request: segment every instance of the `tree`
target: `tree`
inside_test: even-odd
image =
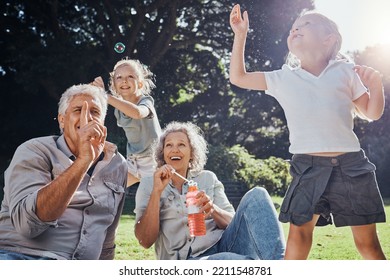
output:
[[[272,156],[267,159],[257,159],[252,155],[248,153],[246,149],[239,145],[235,145],[229,148],[221,145],[211,146],[210,149],[209,159],[206,166],[206,169],[213,170],[217,174],[218,178],[223,178],[224,181],[240,182],[249,189],[258,186],[266,188],[268,192],[272,195],[284,196],[288,186],[291,181],[291,177],[289,173],[289,163],[282,159]]]
[[[0,87],[2,98],[0,105],[1,117],[0,133],[3,137],[0,145],[1,173],[5,169],[17,146],[29,138],[58,133],[57,112],[57,103],[61,94],[72,84],[91,82],[95,76],[101,75],[107,82],[108,74],[116,61],[127,56],[138,59],[149,66],[156,75],[156,89],[153,93],[159,117],[163,125],[172,120],[193,121],[203,128],[210,144],[222,144],[229,146],[239,144],[258,157],[266,158],[269,154],[285,156],[287,152],[287,136],[282,113],[276,102],[260,93],[249,93],[243,90],[230,87],[227,70],[233,35],[228,22],[230,11],[236,0],[143,0],[123,1],[93,0],[89,1],[71,0],[38,0],[34,1],[20,0],[5,0],[0,2]],[[249,69],[273,69],[281,66],[286,50],[285,39],[292,22],[301,11],[313,7],[312,0],[292,0],[288,2],[281,0],[242,0],[242,10],[249,9],[251,16],[251,27],[247,47],[247,58]],[[125,144],[123,133],[117,126],[110,107],[106,121],[110,140],[119,145],[123,153]],[[116,53],[113,48],[116,42],[123,42],[126,47],[124,53]]]
[[[388,125],[390,121],[390,105],[388,101],[385,104],[384,114],[379,120],[372,122],[363,121],[358,119],[356,121],[356,132],[360,140],[363,147],[371,161],[376,165],[377,169],[376,171],[379,187],[383,196],[388,197],[390,196],[390,158],[386,155],[390,154],[390,132],[388,128]],[[388,100],[390,96],[390,66],[388,62],[390,59],[390,45],[379,45],[368,47],[362,52],[353,53],[354,59],[357,64],[370,66],[382,73],[383,78],[385,97]]]
[[[46,120],[45,131],[50,134],[57,130],[56,124],[52,121],[56,114],[55,104],[63,91],[71,84],[91,81],[96,75],[102,75],[107,79],[109,72],[116,61],[126,56],[137,58],[152,68],[156,75],[157,89],[154,93],[159,113],[163,123],[175,119],[192,119],[209,130],[214,141],[229,141],[231,145],[236,142],[250,144],[252,138],[264,137],[252,120],[264,119],[264,127],[279,123],[262,113],[261,103],[265,104],[266,112],[275,108],[275,103],[262,100],[261,95],[251,94],[244,97],[230,90],[226,69],[232,42],[232,34],[228,22],[229,12],[235,1],[182,0],[106,1],[48,1],[44,0],[30,1],[16,0],[1,2],[1,36],[2,40],[1,69],[7,81],[1,85],[7,93],[7,104],[26,99],[27,95],[32,97],[22,108],[24,112],[36,112],[30,106],[39,106],[39,120],[51,115],[51,121]],[[271,69],[279,66],[286,52],[285,39],[289,26],[302,9],[312,7],[311,1],[296,0],[287,5],[281,0],[265,1],[242,1],[243,8],[252,11],[251,23],[252,29],[247,52],[249,64]],[[33,124],[28,126],[25,138],[43,133]],[[126,46],[125,52],[121,54],[114,52],[113,48],[116,42],[123,42]],[[256,104],[256,109],[248,108],[248,104]]]

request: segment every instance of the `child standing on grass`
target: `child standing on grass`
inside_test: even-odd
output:
[[[161,129],[154,105],[154,100],[150,95],[151,91],[155,86],[153,79],[153,73],[144,65],[140,61],[132,59],[124,59],[117,62],[113,70],[110,74],[110,90],[113,95],[108,95],[107,103],[116,108],[114,112],[117,121],[117,125],[123,128],[127,138],[128,187],[138,183],[141,177],[150,176],[154,174],[156,164],[152,154],[151,146],[161,133]],[[91,84],[104,88],[104,83],[101,77],[97,77]]]
[[[370,120],[380,119],[384,109],[384,92],[380,73],[370,67],[354,65],[343,58],[339,52],[342,40],[336,24],[325,16],[317,13],[308,13],[298,17],[294,23],[286,42],[290,52],[287,63],[279,70],[268,72],[245,72],[244,51],[249,24],[248,13],[244,12],[242,18],[239,5],[235,5],[231,11],[230,24],[234,34],[234,40],[230,65],[230,81],[235,85],[247,89],[262,90],[277,99],[285,113],[290,135],[290,152],[293,154],[290,171],[293,178],[282,203],[279,220],[290,223],[285,259],[307,259],[311,249],[313,232],[316,225],[351,226],[356,247],[364,259],[385,259],[376,231],[376,223],[385,222],[385,215],[383,203],[375,178],[375,166],[367,159],[353,130],[353,119],[355,114]]]

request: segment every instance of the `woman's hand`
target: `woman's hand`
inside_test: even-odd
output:
[[[171,166],[166,164],[157,169],[154,174],[154,190],[161,192],[163,191],[168,184],[171,179],[173,175],[173,173],[172,171],[174,170]]]
[[[207,194],[203,191],[199,191],[196,197],[197,201],[197,205],[200,209],[200,212],[204,213],[206,218],[211,217],[214,211],[214,206],[213,202]]]
[[[205,218],[212,218],[218,227],[218,228],[225,229],[230,223],[232,219],[234,214],[228,212],[220,208],[216,205],[213,202],[210,198],[204,191],[200,191],[196,196],[197,200],[197,205],[200,209],[200,212],[202,212],[205,214]]]

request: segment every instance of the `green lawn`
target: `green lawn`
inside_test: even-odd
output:
[[[324,227],[319,227],[315,229],[312,249],[308,259],[317,260],[321,259],[326,260],[357,260],[362,259],[355,248],[350,227],[337,228],[332,225]],[[118,231],[117,240],[116,259],[123,260],[150,260],[155,259],[153,248],[147,249],[143,249],[138,243],[134,235],[134,215],[131,214],[131,209],[134,205],[127,205],[121,219],[120,225]],[[377,224],[377,230],[381,243],[383,249],[388,259],[390,259],[390,199],[385,200],[387,219],[386,223]],[[286,238],[288,233],[288,224],[283,224]],[[274,202],[281,204],[282,198],[275,197]]]

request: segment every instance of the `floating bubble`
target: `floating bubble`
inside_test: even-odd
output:
[[[117,53],[123,53],[125,49],[125,45],[123,43],[119,42],[115,44],[114,49]]]

